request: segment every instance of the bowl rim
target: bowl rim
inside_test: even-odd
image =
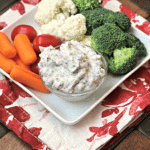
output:
[[[99,82],[98,80],[99,84],[94,84],[96,85],[91,88],[92,89],[86,90],[84,90],[80,92],[76,93],[68,93],[60,90],[54,89],[49,86],[47,86],[43,80],[42,76],[43,78],[43,76],[40,71],[40,68],[39,71],[39,75],[41,79],[42,82],[47,89],[52,92],[63,96],[83,96],[83,95],[92,93],[96,91],[100,86],[103,82],[107,74],[108,70],[107,62],[106,61],[103,55],[98,51],[90,46],[86,45],[83,44],[83,45],[88,47],[92,49],[98,54],[101,56],[101,60],[102,60],[104,66],[105,74],[101,79]],[[61,45],[57,46],[53,48],[59,48]],[[63,42],[62,44],[64,44]]]

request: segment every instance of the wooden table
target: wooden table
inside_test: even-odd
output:
[[[0,150],[32,150],[32,148],[24,142],[19,138],[18,138],[14,132],[10,130],[5,126],[4,126],[2,122],[0,122]]]
[[[17,137],[14,132],[9,130],[6,126],[5,127],[1,121],[0,123],[0,150],[31,150],[32,148]],[[115,149],[116,150],[150,150],[150,139],[137,130],[135,130],[125,138]],[[150,15],[149,17],[150,12],[150,1],[144,0],[118,0],[122,3],[129,8],[134,11],[138,14],[150,21]],[[3,0],[0,0],[0,5],[2,8],[0,14],[1,14],[4,12],[16,2],[19,0],[8,0],[4,2]],[[139,6],[136,5],[135,2],[138,3]],[[149,7],[147,7],[148,5]],[[142,8],[144,9],[141,9]],[[145,10],[147,11],[144,11]]]

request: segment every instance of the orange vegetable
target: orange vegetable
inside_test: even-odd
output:
[[[15,48],[10,41],[6,35],[2,32],[0,32],[0,51],[4,56],[8,58],[12,58],[16,56],[17,52]]]
[[[31,71],[24,68],[18,65],[14,65],[16,66],[13,66],[13,68],[10,74],[10,77],[15,80],[25,85],[40,91],[43,92],[49,92],[49,91],[43,84],[41,80],[39,75],[36,74]]]
[[[33,72],[22,67],[18,65],[14,66],[21,70],[27,73],[28,74],[29,74],[34,77],[38,79],[40,79],[40,76]]]
[[[29,39],[26,34],[17,34],[14,39],[14,45],[22,62],[27,65],[33,64],[37,59],[37,56],[33,48],[32,47],[32,46]]]
[[[18,65],[23,67],[29,70],[31,70],[30,67],[30,66],[24,64],[18,56],[17,54],[13,60],[18,64]]]
[[[0,68],[2,68],[5,72],[10,73],[14,65],[16,65],[16,62],[9,58],[7,58],[2,54],[0,52]]]

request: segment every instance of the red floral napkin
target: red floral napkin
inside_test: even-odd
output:
[[[30,145],[35,149],[42,150],[47,150],[51,149],[56,150],[92,150],[96,149],[101,146],[105,145],[112,137],[123,130],[144,108],[150,104],[150,61],[149,61],[126,80],[118,87],[100,104],[82,120],[75,125],[69,126],[64,124],[57,119],[47,110],[38,102],[14,83],[8,80],[4,75],[0,73],[0,120],[3,122],[19,136],[22,140],[26,142]],[[24,14],[34,8],[36,4],[40,3],[40,0],[23,0],[12,6],[7,12],[0,16],[0,28],[1,30],[13,22],[14,22]],[[130,19],[133,25],[145,33],[150,37],[150,23],[143,18],[139,16],[134,12],[124,6],[116,0],[103,0],[102,6],[110,10],[124,12]]]

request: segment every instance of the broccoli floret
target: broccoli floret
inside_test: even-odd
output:
[[[113,57],[109,58],[106,56],[105,57],[108,64],[108,69],[110,73],[117,75],[122,75],[127,73],[133,69],[137,63],[136,56],[136,51],[135,47],[131,47],[133,48],[123,48],[114,50],[113,55]]]
[[[140,56],[146,56],[147,54],[147,53],[146,49],[144,45],[140,40],[141,39],[139,39],[134,35],[131,33],[125,33],[126,37],[127,47],[131,47],[135,46],[135,48],[137,51],[137,55]]]
[[[94,29],[100,26],[101,24],[102,26],[103,21],[102,23],[102,19],[98,19],[101,17],[99,16],[98,15],[99,11],[94,12],[96,13],[95,16],[92,10],[86,10],[88,11],[84,11],[80,13],[85,16],[86,20],[86,26],[87,30],[86,35],[91,35],[93,29]]]
[[[116,12],[116,13],[110,10],[103,8],[97,8],[93,10],[87,10],[80,13],[85,16],[86,20],[87,33],[85,34],[91,35],[92,30],[100,26],[105,24],[106,23],[113,23],[115,24],[124,31],[126,31],[131,27],[131,23],[130,20],[126,14],[120,12]]]
[[[119,27],[114,24],[108,23],[107,23],[103,25],[97,28],[96,28],[92,31],[91,38],[91,47],[92,47],[104,54],[110,55],[112,54],[114,49],[118,49],[122,47],[125,47],[126,41],[126,37],[124,33]]]
[[[91,35],[93,29],[94,29],[104,24],[105,23],[114,23],[115,21],[115,15],[114,15],[115,13],[111,11],[104,8],[97,8],[93,10],[87,10],[80,13],[85,16],[86,20],[87,35]]]
[[[117,26],[119,26],[123,31],[127,31],[131,26],[131,23],[129,17],[125,14],[120,12],[116,12],[115,14],[115,18],[116,20],[115,21]]]
[[[103,17],[103,24],[108,23],[115,23],[116,19],[115,17],[115,13],[109,10],[109,12],[105,13]]]
[[[98,8],[100,3],[96,0],[72,0],[74,3],[78,11],[78,13],[86,10],[92,10],[96,8]]]

